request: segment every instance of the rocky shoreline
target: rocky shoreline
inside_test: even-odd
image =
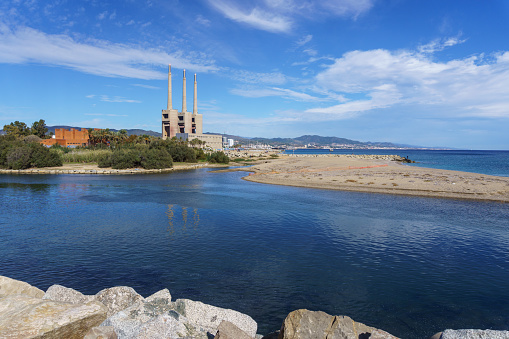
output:
[[[187,170],[212,167],[224,167],[229,165],[212,164],[206,163],[200,163],[198,164],[192,164],[178,165],[171,168],[159,169],[146,169],[140,168],[122,169],[100,168],[96,165],[86,164],[67,164],[61,167],[45,168],[34,168],[22,170],[0,169],[0,174],[18,174],[22,175],[27,174],[89,174],[112,175],[146,174],[163,173],[167,173],[180,170]]]
[[[233,310],[221,308],[188,299],[178,299],[174,301],[168,289],[161,290],[146,298],[140,295],[132,287],[120,286],[104,289],[93,295],[85,295],[73,289],[58,285],[53,285],[45,292],[25,282],[0,276],[0,338],[60,338],[111,339],[138,338],[255,339],[311,339],[315,338],[338,339],[397,339],[396,337],[382,330],[359,323],[346,316],[332,316],[323,312],[300,309],[292,312],[285,319],[280,330],[265,335],[257,334],[257,323],[249,316]],[[509,331],[477,330],[446,330],[434,335],[431,339],[509,338]]]

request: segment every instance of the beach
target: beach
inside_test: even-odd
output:
[[[243,169],[237,169],[253,172],[242,179],[260,183],[302,187],[377,193],[462,199],[509,202],[509,178],[482,174],[410,166],[391,160],[391,156],[343,155],[288,155]]]

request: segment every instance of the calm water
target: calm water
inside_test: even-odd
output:
[[[399,149],[369,150],[344,150],[336,149],[331,154],[394,154],[406,157],[418,163],[409,165],[414,166],[471,172],[491,175],[504,176],[509,176],[509,151],[490,151],[482,150],[478,151],[462,150],[403,150]],[[287,151],[288,154],[327,154],[331,153],[329,150],[317,149],[302,149],[304,150]]]
[[[285,316],[292,310],[303,308],[347,315],[358,321],[383,329],[403,338],[425,338],[445,328],[480,328],[509,329],[509,205],[502,204],[319,190],[258,184],[241,180],[242,173],[215,173],[207,169],[159,175],[111,176],[77,175],[50,175],[0,176],[0,274],[28,282],[42,289],[59,284],[90,294],[114,285],[129,285],[145,296],[167,287],[175,298],[188,298],[240,311],[253,317],[259,324],[259,334],[277,330]]]

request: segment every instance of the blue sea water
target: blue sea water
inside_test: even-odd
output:
[[[104,288],[119,285],[133,286],[143,297],[167,287],[175,298],[188,298],[249,314],[259,323],[259,334],[276,330],[290,311],[301,308],[347,315],[358,321],[383,329],[402,338],[426,338],[445,328],[480,328],[509,329],[509,205],[500,203],[469,201],[321,190],[260,184],[242,180],[243,172],[223,173],[203,169],[165,174],[120,176],[78,175],[0,175],[0,274],[25,281],[44,290],[53,284],[60,284],[92,295]],[[440,159],[428,155],[426,162]]]
[[[441,150],[387,149],[378,149],[372,150],[356,149],[352,150],[346,149],[334,149],[332,153],[327,149],[301,149],[293,151],[288,149],[287,154],[369,154],[393,154],[408,158],[417,162],[409,166],[414,166],[471,172],[500,176],[509,176],[509,151],[501,150]]]

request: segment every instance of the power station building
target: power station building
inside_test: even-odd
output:
[[[194,76],[194,86],[193,109],[192,113],[187,111],[186,98],[186,72],[184,68],[183,73],[183,83],[182,106],[182,111],[180,112],[172,107],[172,89],[171,66],[169,64],[168,79],[168,94],[167,109],[162,111],[162,138],[164,139],[176,137],[185,140],[189,140],[198,139],[205,142],[206,145],[214,149],[222,149],[222,135],[207,134],[203,134],[203,115],[198,113],[197,104],[197,82],[196,73]]]

